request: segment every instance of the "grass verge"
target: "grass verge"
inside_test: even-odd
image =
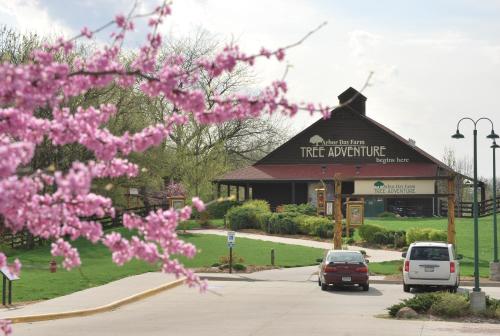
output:
[[[158,270],[158,266],[135,260],[123,266],[118,266],[112,262],[109,251],[101,244],[94,245],[84,240],[79,240],[73,243],[79,250],[82,261],[82,266],[69,272],[59,267],[56,273],[50,273],[48,269],[50,258],[50,246],[44,246],[28,251],[12,251],[8,254],[9,258],[18,257],[24,265],[21,274],[21,279],[13,283],[13,302],[42,300],[57,297],[88,288],[101,285],[129,276]],[[285,267],[310,265],[314,264],[316,259],[322,257],[323,251],[319,249],[239,238],[233,251],[237,256],[242,257],[246,265],[268,265],[270,261],[270,250],[274,248],[276,255],[276,265]],[[212,235],[180,234],[181,238],[196,245],[200,252],[194,259],[179,258],[187,267],[207,267],[218,261],[221,256],[227,255],[226,237]],[[119,229],[125,236],[128,231],[124,229]]]
[[[469,218],[456,218],[456,244],[457,252],[463,255],[464,259],[460,261],[462,275],[469,276],[473,275],[473,220]],[[365,220],[365,223],[370,224],[379,225],[391,230],[407,230],[414,227],[423,228],[431,228],[443,230],[447,231],[447,218],[370,218]],[[493,258],[493,239],[492,237],[493,217],[491,216],[480,218],[478,223],[479,233],[479,259],[480,277],[489,277],[489,263]],[[377,273],[380,274],[400,274],[398,268],[402,261],[396,261],[385,263],[376,263],[370,264],[370,269],[376,270],[382,272],[388,272],[392,269],[393,273]],[[354,237],[357,241],[361,240],[357,232],[356,231]]]

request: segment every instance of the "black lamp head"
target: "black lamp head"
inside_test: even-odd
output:
[[[490,148],[495,149],[500,148],[500,147],[497,143],[496,145],[496,141],[493,141],[493,143],[490,147]]]
[[[460,133],[458,129],[457,128],[455,135],[454,133],[451,137],[455,139],[459,139],[464,138],[464,135]]]
[[[499,138],[499,135],[496,134],[493,129],[492,129],[490,134],[486,137],[489,139],[495,139]]]

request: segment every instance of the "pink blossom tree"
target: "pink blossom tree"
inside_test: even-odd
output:
[[[184,209],[151,212],[144,218],[130,213],[123,216],[123,226],[137,233],[127,240],[117,232],[104,233],[99,221],[87,219],[116,214],[111,199],[91,192],[92,180],[98,178],[135,177],[140,168],[126,159],[131,152],[141,152],[164,141],[174,127],[182,126],[191,117],[199,123],[219,123],[234,119],[255,118],[265,113],[282,113],[293,117],[300,109],[329,116],[330,109],[321,105],[292,103],[286,98],[287,84],[282,80],[275,81],[255,95],[235,94],[207,101],[201,90],[189,89],[204,71],[214,77],[233,71],[239,63],[253,66],[257,58],[283,60],[287,49],[298,45],[303,41],[272,51],[263,48],[256,54],[246,54],[233,44],[228,45],[214,57],[203,59],[186,70],[181,56],[171,55],[162,64],[157,59],[162,40],[157,28],[171,13],[171,6],[165,2],[149,13],[118,15],[109,23],[97,29],[83,28],[79,36],[69,39],[61,38],[34,51],[29,63],[17,65],[7,62],[0,65],[0,215],[6,228],[14,232],[25,229],[35,236],[52,240],[51,255],[63,257],[63,266],[69,270],[81,264],[79,253],[70,243],[80,237],[108,247],[116,264],[121,265],[134,258],[161,265],[161,271],[186,278],[186,283],[204,290],[207,285],[175,259],[175,255],[194,257],[196,247],[181,240],[175,234],[178,223],[190,218],[192,207],[187,205]],[[151,97],[162,96],[174,105],[176,113],[167,117],[160,123],[149,126],[134,134],[113,135],[104,125],[118,111],[114,104],[85,107],[81,106],[73,110],[63,107],[68,100],[94,89],[104,88],[111,85],[138,90]],[[66,172],[48,169],[23,174],[21,168],[32,160],[36,147],[46,138],[54,145],[80,144],[93,153],[95,159],[87,162],[74,162]],[[134,20],[146,18],[151,29],[146,41],[130,65],[125,65],[120,60],[121,49],[127,33],[134,29]],[[58,55],[71,53],[77,39],[90,38],[111,28],[110,43],[84,58],[77,57],[70,63],[61,61]],[[19,260],[8,263],[6,256],[0,252],[0,267],[6,266],[18,274],[22,266]],[[204,211],[205,204],[195,196],[191,205],[199,211]],[[43,108],[51,111],[50,119],[37,116],[36,111]],[[0,327],[6,335],[12,331],[8,321],[0,321]],[[209,103],[212,107],[210,111],[205,108]]]

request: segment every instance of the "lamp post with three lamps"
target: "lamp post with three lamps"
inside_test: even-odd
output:
[[[484,117],[474,120],[469,117],[464,117],[458,121],[457,126],[456,133],[452,135],[452,138],[457,139],[464,138],[464,135],[459,132],[460,123],[465,120],[469,120],[474,124],[473,135],[473,168],[474,172],[473,183],[473,203],[474,233],[474,287],[470,297],[472,309],[477,311],[484,310],[486,306],[485,295],[481,290],[479,286],[479,269],[478,224],[478,214],[477,175],[477,124],[482,120],[486,120],[490,122],[491,126],[491,133],[486,137],[490,139],[495,139],[499,137],[494,131],[493,122],[488,118]]]

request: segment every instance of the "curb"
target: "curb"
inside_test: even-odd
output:
[[[251,282],[280,281],[288,281],[286,280],[280,280],[260,279],[256,279],[245,277],[234,277],[218,276],[220,275],[214,276],[205,275],[200,278],[204,280],[219,281],[238,281]],[[388,284],[401,285],[403,284],[402,280],[381,280],[369,279],[370,284]],[[496,283],[492,282],[483,282],[480,287],[500,287],[500,282]],[[473,281],[461,281],[459,286],[472,287],[474,286]],[[313,280],[305,280],[303,281],[292,281],[295,282],[316,282]]]
[[[82,317],[110,311],[131,303],[141,300],[159,293],[176,287],[184,283],[185,278],[180,279],[142,292],[113,302],[109,304],[93,308],[64,312],[44,314],[13,317],[5,317],[4,320],[9,320],[13,323],[20,323],[35,322],[53,320],[77,317]]]

